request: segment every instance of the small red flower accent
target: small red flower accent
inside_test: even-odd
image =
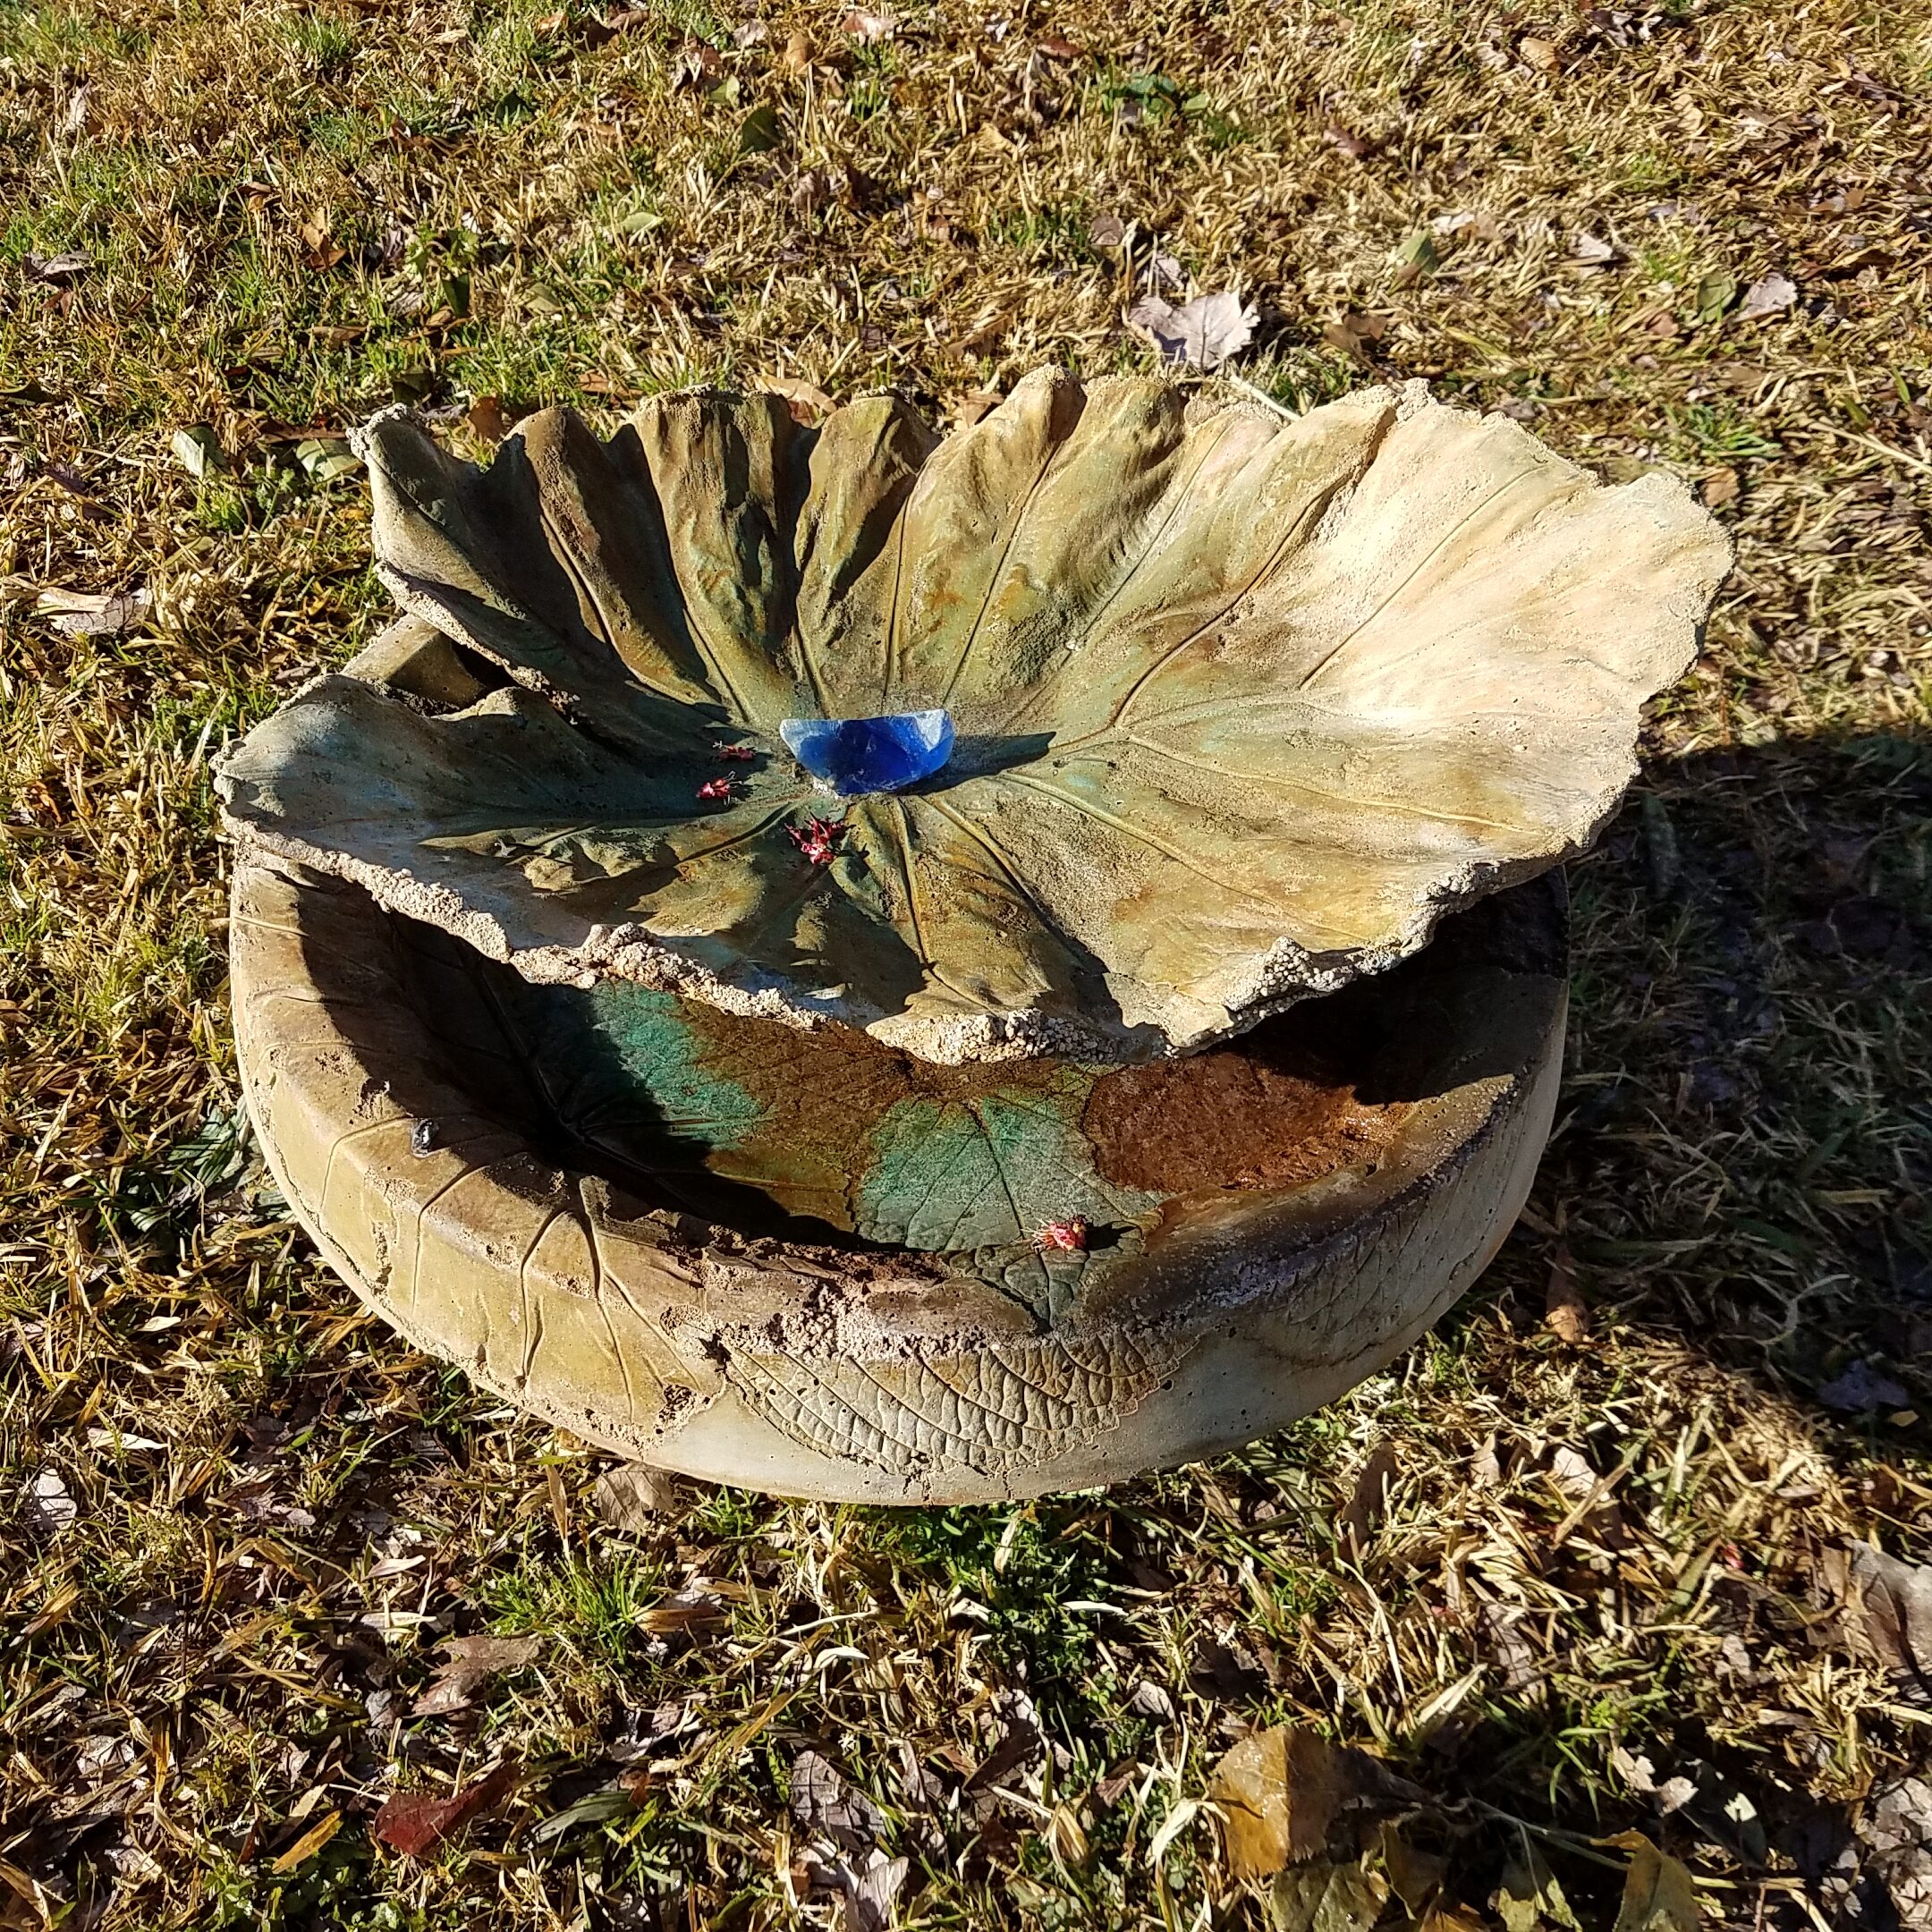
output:
[[[717,747],[717,756],[727,760],[743,762],[753,760],[758,755],[752,747],[741,744],[730,744]]]
[[[844,826],[814,817],[809,818],[804,826],[787,826],[788,835],[802,855],[813,865],[828,865],[836,855],[836,842],[844,833]]]
[[[1089,1247],[1089,1226],[1085,1216],[1074,1216],[1048,1222],[1039,1231],[1036,1237],[1036,1243],[1043,1251],[1084,1252]]]
[[[730,800],[733,794],[733,780],[728,776],[720,776],[707,781],[698,788],[697,797],[700,801],[708,801]]]

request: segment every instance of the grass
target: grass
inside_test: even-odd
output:
[[[649,4],[610,32],[580,4],[0,0],[0,1925],[682,1928],[839,1921],[793,1786],[809,1749],[871,1795],[905,1927],[1260,1925],[1200,1799],[1215,1760],[1257,1724],[1298,1720],[1380,1755],[1419,1792],[1403,1830],[1447,1860],[1434,1932],[1492,1924],[1505,1865],[1534,1836],[1587,1926],[1611,1922],[1632,1828],[1687,1863],[1711,1926],[1885,1925],[1920,1909],[1871,1820],[1932,1742],[1926,1685],[1872,1655],[1841,1581],[1849,1543],[1931,1559],[1932,787],[1926,516],[1932,466],[1924,194],[1932,38],[1920,10],[1823,0],[1509,13],[1457,0],[985,8],[906,0],[890,38],[856,46],[837,8]],[[470,451],[470,403],[572,401],[608,423],[635,394],[702,379],[801,378],[836,394],[893,386],[945,417],[1047,358],[1094,371],[1144,360],[1119,322],[1157,251],[1262,309],[1245,377],[1299,409],[1384,374],[1513,413],[1606,475],[1674,467],[1734,527],[1739,559],[1696,670],[1657,707],[1630,808],[1574,877],[1577,950],[1569,1086],[1530,1210],[1487,1276],[1431,1339],[1323,1416],[1219,1463],[1012,1509],[893,1514],[698,1494],[628,1533],[599,1521],[597,1456],[497,1407],[361,1317],[266,1187],[235,1108],[209,755],[384,620],[343,428],[398,395],[430,408]],[[505,1807],[419,1860],[370,1835],[390,1791],[447,1792],[511,1759],[523,1778]],[[541,1655],[449,1716],[411,1715],[445,1636],[532,1633]],[[64,633],[45,595],[144,590],[151,606],[121,634]],[[1378,1446],[1397,1474],[1352,1563],[1335,1525]],[[1572,1271],[1592,1326],[1574,1346],[1543,1320],[1551,1271]],[[1744,292],[1774,270],[1797,284],[1792,307],[1746,320]],[[196,479],[170,438],[200,424],[224,460]],[[1852,1365],[1906,1396],[1843,1407]],[[1397,276],[1391,259],[1427,231],[1435,267]],[[1618,1482],[1576,1521],[1578,1467]],[[716,74],[681,83],[692,36],[716,49]]]

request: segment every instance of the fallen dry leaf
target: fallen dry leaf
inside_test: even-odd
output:
[[[806,1834],[828,1839],[849,1853],[865,1853],[886,1833],[886,1816],[867,1794],[855,1787],[820,1753],[807,1749],[793,1760],[791,1772],[791,1808],[794,1818]]]
[[[796,30],[789,37],[780,62],[787,72],[794,75],[802,74],[813,64],[813,49],[809,38],[802,30]]]
[[[723,59],[718,50],[708,42],[686,41],[673,63],[669,82],[674,92],[704,88],[717,80],[723,72]]]
[[[1220,367],[1250,343],[1257,312],[1230,291],[1201,296],[1177,309],[1157,295],[1142,295],[1127,316],[1129,325],[1154,343],[1165,361],[1209,371]]]
[[[1574,1501],[1589,1496],[1595,1491],[1599,1474],[1588,1459],[1571,1445],[1559,1444],[1551,1450],[1549,1469],[1553,1480],[1564,1496]]]
[[[171,436],[171,449],[176,459],[191,477],[200,479],[227,469],[227,459],[218,438],[208,426],[197,424],[175,430]]]
[[[1366,1869],[1360,1862],[1326,1863],[1278,1872],[1268,1897],[1268,1921],[1274,1932],[1368,1932],[1377,1920],[1390,1891],[1387,1880],[1378,1872]]]
[[[1348,1501],[1336,1517],[1337,1538],[1343,1555],[1358,1565],[1365,1560],[1375,1530],[1386,1513],[1388,1496],[1400,1467],[1393,1447],[1385,1438],[1375,1446],[1360,1469]]]
[[[1325,325],[1322,338],[1331,345],[1352,356],[1365,368],[1370,365],[1368,345],[1384,341],[1389,329],[1386,318],[1350,309],[1340,318]]]
[[[1291,1862],[1314,1858],[1325,1848],[1335,1817],[1363,1789],[1366,1761],[1357,1753],[1336,1747],[1306,1726],[1288,1725],[1253,1733],[1234,1745],[1218,1763],[1208,1784],[1207,1796],[1221,1811],[1225,1854],[1231,1875],[1237,1880],[1264,1879]]]
[[[1525,35],[1517,42],[1517,52],[1524,63],[1538,72],[1548,72],[1555,70],[1558,63],[1558,49],[1553,42],[1541,37]]]
[[[477,396],[467,412],[466,419],[472,431],[485,440],[493,444],[500,442],[509,434],[520,412],[513,413],[500,396],[491,394]]]
[[[513,1674],[531,1665],[542,1649],[539,1637],[509,1638],[474,1636],[447,1639],[439,1648],[445,1656],[430,1685],[415,1699],[411,1708],[415,1716],[442,1716],[470,1708],[475,1691],[494,1675]]]
[[[1903,1408],[1910,1400],[1909,1393],[1901,1384],[1874,1372],[1862,1358],[1852,1360],[1841,1374],[1817,1386],[1818,1400],[1826,1407],[1846,1413],[1868,1414],[1877,1411]]]
[[[270,1871],[281,1877],[293,1872],[335,1836],[344,1821],[340,1811],[332,1810],[270,1863]]]
[[[1618,250],[1613,242],[1587,231],[1580,231],[1572,236],[1570,253],[1574,261],[1587,267],[1608,267],[1618,258]]]
[[[1130,225],[1116,214],[1104,213],[1093,217],[1089,225],[1089,241],[1097,248],[1110,250],[1120,248],[1127,240]]]
[[[1505,1866],[1497,1891],[1490,1902],[1502,1921],[1505,1932],[1581,1932],[1581,1928],[1556,1877],[1534,1842],[1523,1832],[1517,1849]]]
[[[1503,1690],[1531,1702],[1541,1703],[1548,1693],[1546,1677],[1539,1657],[1521,1627],[1527,1614],[1522,1608],[1493,1602],[1482,1604],[1478,1616],[1491,1655],[1503,1671]]]
[[[433,1849],[475,1818],[504,1801],[515,1788],[521,1774],[519,1761],[509,1758],[480,1780],[442,1800],[418,1793],[397,1793],[386,1800],[370,1827],[377,1840],[407,1855],[419,1856]]]
[[[1788,309],[1795,304],[1799,292],[1795,284],[1782,272],[1773,271],[1750,286],[1734,314],[1735,320],[1747,321],[1766,318]]]
[[[1411,1914],[1420,1915],[1447,1876],[1450,1863],[1448,1858],[1414,1847],[1394,1824],[1384,1823],[1377,1835],[1382,1867],[1394,1890]]]
[[[38,613],[50,616],[54,628],[71,637],[116,635],[135,628],[148,614],[153,600],[148,589],[138,588],[128,592],[106,595],[51,590],[41,591],[35,602]]]
[[[1398,289],[1409,288],[1435,273],[1440,266],[1441,255],[1430,229],[1425,228],[1413,232],[1390,256],[1392,287]]]
[[[1631,1830],[1601,1842],[1630,1852],[1631,1860],[1614,1932],[1697,1932],[1700,1920],[1693,1881],[1681,1862],[1663,1852],[1641,1834]]]
[[[1573,1259],[1566,1244],[1559,1244],[1552,1256],[1546,1295],[1546,1326],[1569,1346],[1580,1346],[1587,1339],[1590,1327],[1589,1306],[1577,1286]]]
[[[1371,157],[1379,150],[1379,143],[1338,122],[1331,121],[1324,130],[1324,140],[1346,157],[1360,162]]]
[[[1036,52],[1049,59],[1064,63],[1076,63],[1090,60],[1092,56],[1089,49],[1079,44],[1057,36],[1046,36],[1036,42]]]
[[[1853,1541],[1848,1548],[1846,1621],[1851,1632],[1886,1669],[1919,1682],[1932,1690],[1932,1565],[1915,1565],[1891,1555],[1868,1542]]]
[[[46,1530],[60,1530],[71,1525],[78,1518],[79,1509],[58,1472],[51,1468],[43,1468],[35,1473],[27,1485],[28,1511]]]
[[[1700,499],[1707,508],[1716,508],[1736,500],[1740,494],[1741,483],[1739,473],[1733,467],[1725,466],[1710,473],[1702,479],[1699,492]]]
[[[30,252],[23,258],[22,266],[30,278],[53,284],[71,282],[87,272],[92,266],[90,255],[77,250],[58,253],[47,258]]]
[[[660,1526],[661,1519],[682,1509],[675,1479],[641,1464],[627,1463],[602,1473],[594,1484],[591,1497],[593,1510],[606,1528],[642,1534]],[[831,400],[809,384],[776,377],[765,379],[764,387],[785,399],[794,419],[806,425],[818,419],[813,413],[801,413],[801,404],[809,399],[822,414],[833,407]]]
[[[892,36],[895,23],[890,13],[854,8],[846,13],[841,23],[842,31],[860,45],[871,45]]]

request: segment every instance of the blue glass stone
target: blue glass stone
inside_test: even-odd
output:
[[[943,708],[855,719],[793,718],[781,722],[780,735],[803,769],[843,796],[896,791],[929,776],[945,765],[954,744],[954,730],[950,716]]]

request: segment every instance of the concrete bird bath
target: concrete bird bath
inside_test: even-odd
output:
[[[1105,1481],[1247,1440],[1334,1396],[1416,1337],[1480,1272],[1527,1194],[1553,1106],[1564,1008],[1562,894],[1548,869],[1593,838],[1629,779],[1640,705],[1683,670],[1728,555],[1718,528],[1667,478],[1606,490],[1510,424],[1375,390],[1291,420],[1148,382],[1039,373],[982,423],[940,442],[899,403],[861,400],[806,430],[768,396],[659,398],[607,444],[564,411],[530,418],[483,471],[454,461],[395,412],[368,429],[378,567],[411,616],[376,651],[300,693],[225,759],[219,785],[240,851],[233,926],[236,1030],[252,1113],[292,1203],[344,1279],[407,1335],[551,1419],[647,1462],[796,1495],[953,1503]]]

